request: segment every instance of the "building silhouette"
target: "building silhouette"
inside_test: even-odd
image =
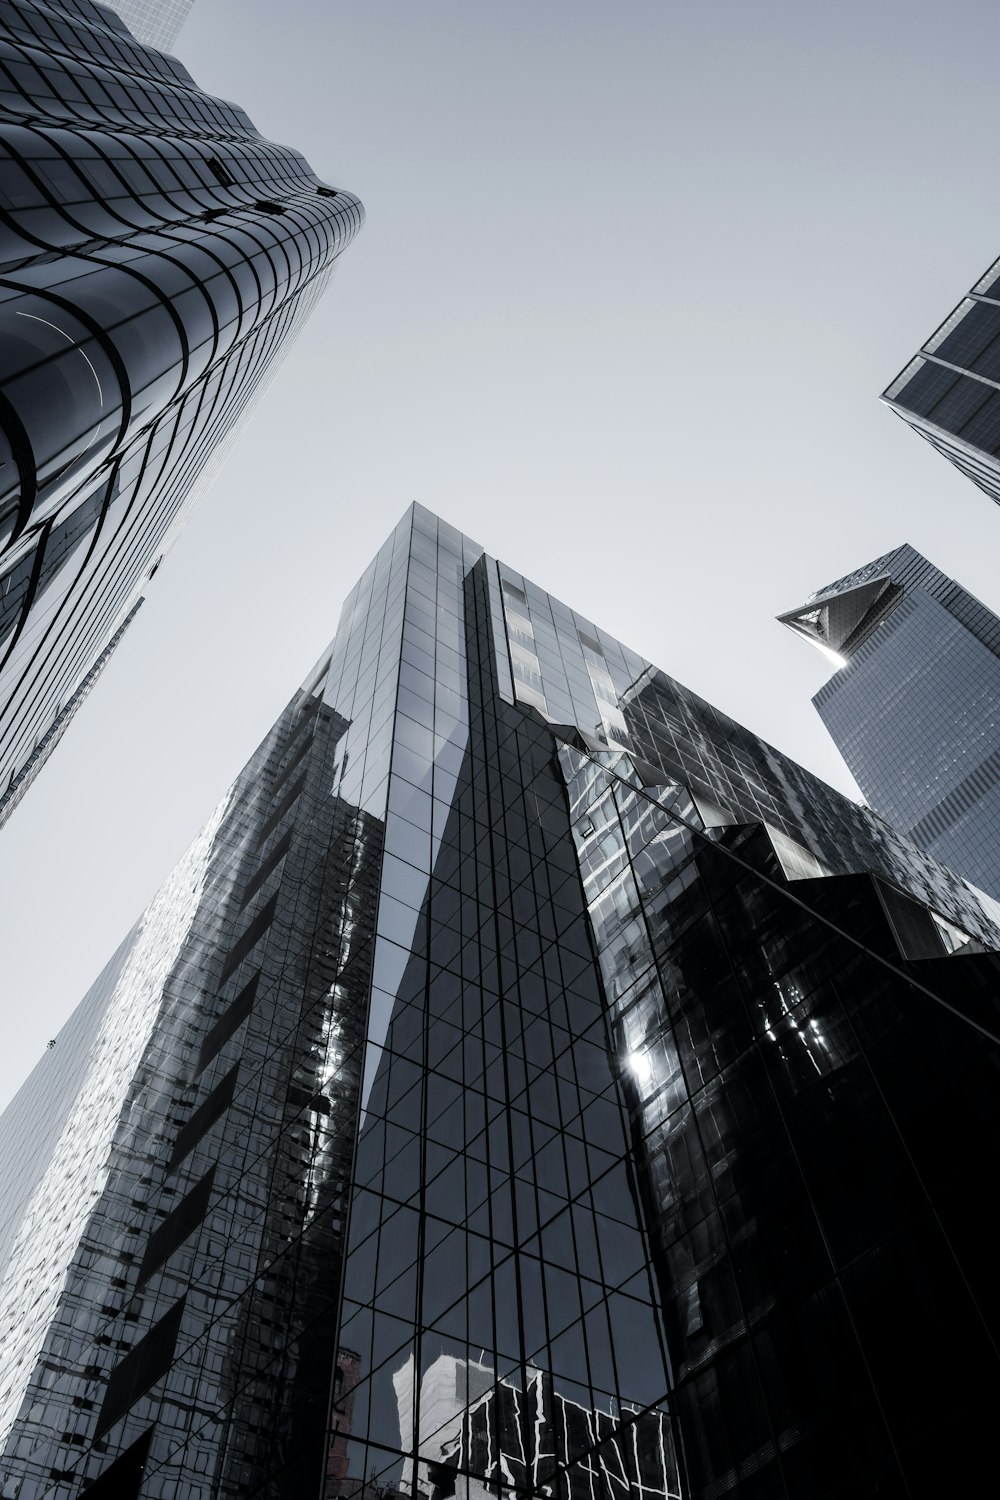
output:
[[[891,409],[994,500],[1000,502],[1000,260],[993,264],[888,387],[881,397]]]
[[[869,804],[915,844],[1000,900],[1000,619],[982,603],[906,544],[818,591],[806,604],[779,617],[781,622],[831,656],[838,669],[812,700]]]
[[[12,0],[0,14],[0,260],[0,789],[8,812],[59,737],[186,516],[328,280],[336,259],[361,224],[362,208],[352,195],[321,184],[298,152],[262,139],[240,108],[201,92],[178,60],[138,44],[114,13],[87,0]]]
[[[995,1272],[981,1201],[998,1150],[998,911],[985,895],[426,510],[412,506],[346,601],[334,641],[1,1120],[0,1495],[20,1500],[185,1495],[449,1500],[494,1494],[566,1499],[935,1495],[964,1492],[990,1459],[997,1378]]]

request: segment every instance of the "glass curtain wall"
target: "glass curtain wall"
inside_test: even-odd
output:
[[[992,904],[899,839],[877,842],[872,819],[420,507],[412,507],[346,602],[336,637],[84,1005],[75,1027],[87,1060],[66,1066],[65,1033],[42,1059],[0,1132],[0,1167],[18,1186],[0,1298],[1,1335],[16,1352],[4,1396],[0,1494],[12,1500],[326,1496],[328,1500],[485,1500],[487,1493],[578,1500],[925,1496],[969,1488],[991,1444],[997,1312],[982,1203],[999,1142],[996,924]],[[24,1146],[33,1116],[52,1116],[33,1161]]]

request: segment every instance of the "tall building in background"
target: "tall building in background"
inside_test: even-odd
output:
[[[265,382],[315,304],[339,254],[362,223],[356,198],[320,183],[297,152],[262,139],[240,108],[202,93],[176,59],[138,45],[115,14],[89,0],[13,0],[0,11],[0,394],[0,800],[37,773],[176,532]]]
[[[1000,618],[906,544],[815,593],[803,606],[779,617],[780,622],[821,648],[839,667],[812,700],[867,801],[909,840],[1000,900]]]
[[[194,0],[106,0],[107,7],[120,16],[133,36],[144,45],[171,52],[192,6]]]
[[[486,1500],[487,1494],[575,1500],[964,1494],[994,1451],[998,1298],[981,1197],[997,1160],[998,907],[724,715],[423,509],[411,508],[346,602],[335,640],[0,1121],[4,1216],[0,1223],[0,1494],[20,1500],[161,1497]]]
[[[1000,504],[1000,260],[996,261],[885,391],[882,398],[895,412],[993,499]]]

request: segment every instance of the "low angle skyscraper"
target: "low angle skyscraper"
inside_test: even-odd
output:
[[[253,402],[319,297],[337,258],[362,223],[362,207],[351,194],[320,183],[298,152],[262,139],[240,108],[202,93],[176,59],[139,45],[116,14],[87,0],[12,0],[0,15],[0,397],[0,822],[36,774],[135,609],[152,574]]]
[[[883,399],[897,414],[993,499],[1000,504],[1000,260],[996,261],[883,393]]]
[[[779,617],[779,621],[820,648],[840,665],[812,700],[868,803],[915,844],[1000,900],[1000,619],[982,603],[906,544],[818,591],[806,604]]]
[[[18,1500],[151,1497],[541,1497],[577,1500],[965,1494],[992,1454],[998,1308],[991,1238],[982,1231],[982,1188],[996,1164],[1000,908],[888,828],[423,508],[411,507],[347,599],[334,640],[0,1120],[0,1345],[0,1495]]]

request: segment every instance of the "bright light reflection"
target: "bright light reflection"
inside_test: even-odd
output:
[[[848,663],[848,659],[831,647],[820,641],[814,639],[814,643],[823,654],[839,669],[845,667]]]
[[[628,1058],[628,1065],[637,1079],[642,1084],[648,1084],[652,1078],[652,1067],[647,1054],[640,1052],[632,1052]]]

